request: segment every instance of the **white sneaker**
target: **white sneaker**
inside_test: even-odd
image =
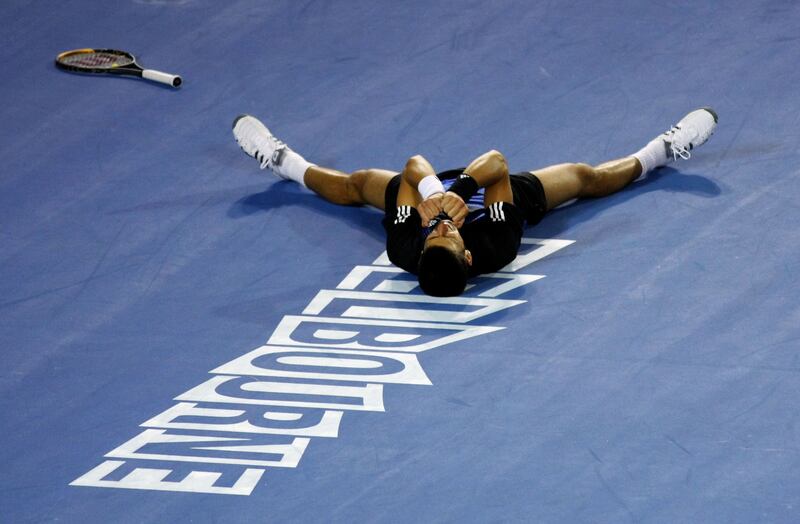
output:
[[[235,139],[245,153],[259,161],[261,169],[269,168],[281,177],[285,178],[276,168],[280,166],[284,156],[289,149],[287,145],[275,137],[263,123],[251,115],[240,115],[233,121],[232,128]]]
[[[665,141],[667,157],[672,156],[671,160],[676,160],[680,157],[685,160],[690,158],[692,149],[705,143],[714,132],[718,121],[718,115],[710,108],[702,108],[690,112],[668,131],[659,137]]]

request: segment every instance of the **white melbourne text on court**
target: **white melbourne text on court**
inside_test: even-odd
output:
[[[238,495],[250,495],[268,468],[296,468],[313,438],[336,438],[345,413],[363,411],[384,412],[383,388],[385,384],[432,385],[416,356],[424,351],[498,331],[505,328],[475,324],[479,319],[526,301],[497,298],[545,276],[518,273],[521,269],[575,242],[570,240],[523,238],[523,249],[513,262],[498,272],[484,276],[461,297],[437,298],[411,293],[417,283],[401,270],[390,265],[385,253],[368,266],[356,266],[333,290],[321,290],[300,315],[285,315],[265,345],[210,371],[213,377],[175,398],[176,404],[141,424],[143,431],[105,455],[106,460],[70,483],[79,486]]]

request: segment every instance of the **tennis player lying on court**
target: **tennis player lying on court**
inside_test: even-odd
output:
[[[387,234],[387,253],[393,264],[417,276],[421,289],[431,296],[452,296],[462,294],[469,277],[500,270],[517,256],[524,223],[535,226],[548,211],[574,198],[601,197],[614,193],[648,172],[679,158],[689,159],[692,149],[705,143],[715,130],[718,118],[713,110],[705,108],[692,111],[668,131],[658,136],[633,155],[594,166],[577,163],[559,164],[534,171],[510,174],[503,154],[493,150],[478,157],[465,168],[437,173],[423,156],[410,157],[401,173],[379,169],[364,169],[349,174],[312,164],[275,137],[258,119],[242,114],[233,123],[233,134],[244,152],[259,161],[261,169],[270,168],[276,175],[302,184],[332,203],[343,205],[371,205],[386,212],[382,222]]]

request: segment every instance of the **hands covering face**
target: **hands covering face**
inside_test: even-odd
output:
[[[433,195],[419,204],[417,208],[420,215],[423,226],[426,226],[431,220],[442,212],[446,213],[450,218],[457,228],[461,228],[468,213],[468,207],[460,196],[451,192],[443,193],[438,193]]]

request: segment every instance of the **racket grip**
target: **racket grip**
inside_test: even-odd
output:
[[[173,75],[155,70],[149,69],[142,70],[142,77],[149,80],[173,86],[174,87],[179,87],[182,83],[182,78],[177,75]]]

